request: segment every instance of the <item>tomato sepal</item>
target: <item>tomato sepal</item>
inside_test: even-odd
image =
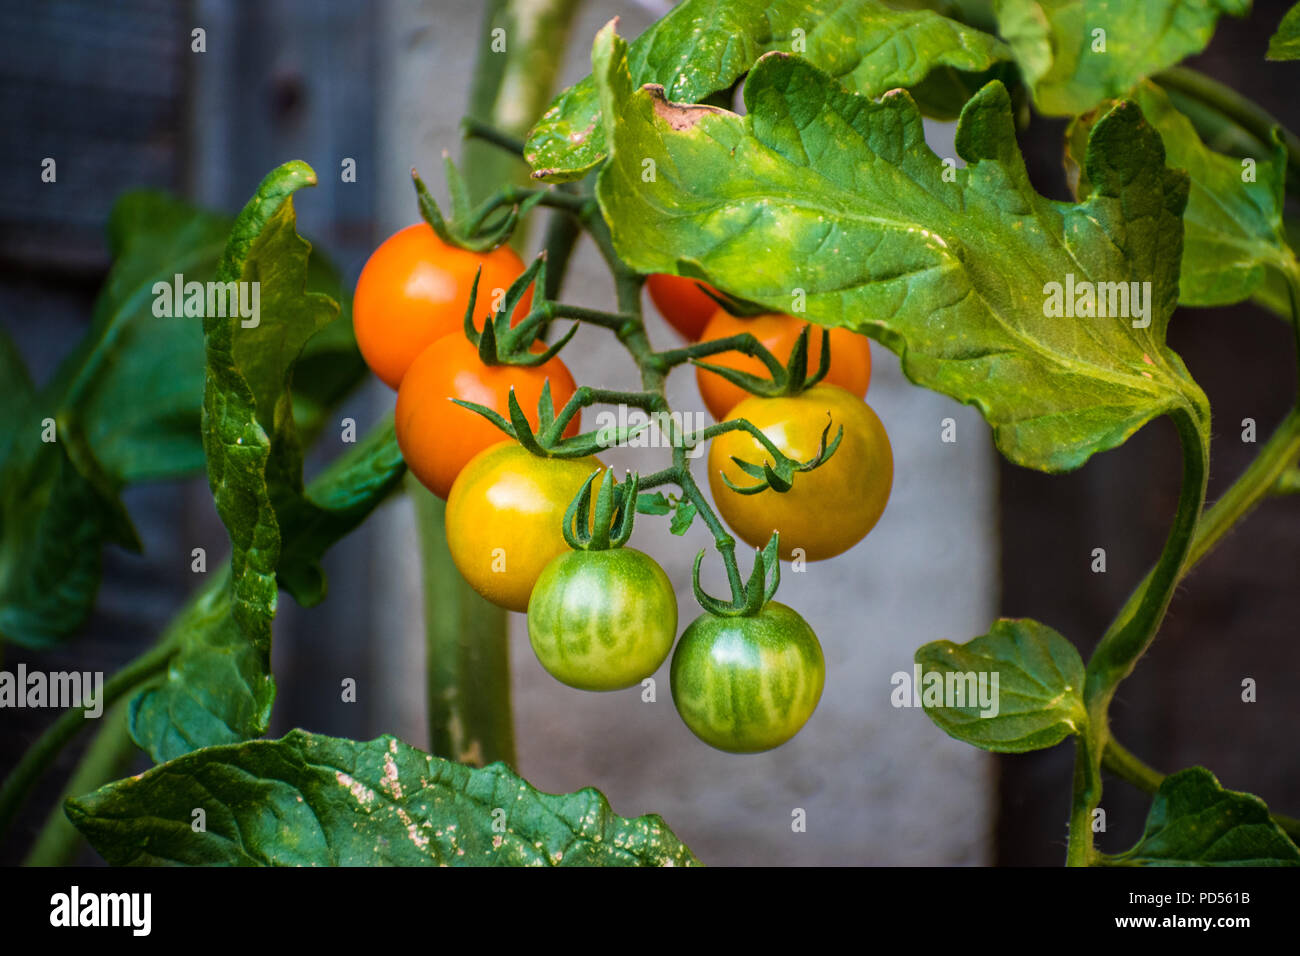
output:
[[[722,481],[731,490],[742,495],[754,495],[769,489],[782,494],[790,491],[793,486],[795,474],[815,470],[831,458],[840,445],[844,433],[842,424],[838,429],[835,438],[828,443],[827,438],[833,423],[828,413],[827,424],[822,433],[818,453],[807,461],[799,462],[779,453],[776,457],[775,465],[765,459],[761,465],[746,461],[736,456],[730,456],[730,460],[745,473],[758,480],[757,484],[745,486],[736,485],[725,473],[720,474]]]
[[[636,472],[628,473],[622,486],[616,484],[612,467],[602,472],[592,472],[567,509],[564,517],[563,532],[566,541],[573,550],[596,551],[610,550],[623,547],[631,537],[637,508],[639,476]],[[603,475],[599,492],[595,494],[594,519],[592,515],[593,492],[592,487],[597,474]]]
[[[533,429],[512,391],[507,396],[508,418],[491,408],[465,400],[451,399],[457,404],[482,416],[507,436],[516,440],[534,455],[551,458],[579,458],[594,455],[609,448],[625,444],[650,426],[649,421],[629,425],[609,426],[565,438],[564,433],[582,408],[596,403],[635,404],[643,395],[580,386],[557,414],[551,402],[548,383],[544,383],[538,404],[538,427]]]
[[[713,597],[703,590],[700,581],[700,569],[707,549],[703,549],[696,555],[692,575],[692,587],[696,600],[705,611],[717,617],[751,617],[758,614],[774,597],[780,581],[779,546],[779,533],[774,533],[764,548],[756,550],[754,563],[748,582],[739,587],[739,593],[733,595],[731,600],[726,601]]]
[[[758,345],[756,354],[769,369],[770,377],[764,378],[742,370],[718,365],[692,358],[691,362],[696,367],[715,374],[747,392],[765,397],[775,397],[797,395],[821,382],[830,371],[830,331],[825,327],[821,327],[822,340],[817,370],[809,375],[807,362],[810,325],[802,328],[784,366],[762,345]]]
[[[542,199],[543,193],[530,194],[512,205],[506,215],[489,227],[485,224],[488,217],[500,204],[494,196],[476,210],[471,207],[467,185],[445,149],[443,158],[445,171],[452,207],[450,218],[445,217],[415,169],[411,170],[421,216],[443,242],[473,252],[489,252],[509,241],[520,218]]]

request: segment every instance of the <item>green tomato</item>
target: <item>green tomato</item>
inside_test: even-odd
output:
[[[670,580],[650,556],[628,547],[600,551],[569,551],[547,563],[532,592],[527,613],[530,642],[544,668],[561,682],[579,689],[605,691],[629,687],[652,675],[667,658],[677,631],[677,604]]]
[[[753,753],[772,749],[788,741],[802,728],[816,708],[824,686],[825,664],[822,649],[814,632],[799,614],[782,603],[770,602],[753,617],[720,617],[705,613],[690,624],[682,636],[671,664],[671,689],[675,705],[687,726],[703,741],[720,750],[736,753]]]

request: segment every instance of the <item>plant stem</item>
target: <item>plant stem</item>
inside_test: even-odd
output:
[[[422,564],[426,649],[426,689],[431,752],[463,762],[515,761],[508,662],[508,615],[476,594],[456,570],[445,542],[444,505],[413,479],[407,479],[416,512]],[[527,170],[518,157],[523,148],[518,139],[544,110],[559,71],[568,29],[577,8],[577,0],[492,0],[486,6],[479,42],[481,51],[471,87],[467,131],[472,135],[461,154],[470,197],[479,198],[504,184],[527,187]],[[547,281],[559,289],[568,255],[549,263]],[[493,29],[505,29],[506,51],[493,51]],[[517,245],[523,243],[526,231],[519,227],[512,240]],[[554,204],[571,205],[555,191]]]
[[[1153,638],[1187,562],[1197,524],[1205,498],[1208,463],[1200,427],[1187,409],[1180,409],[1170,414],[1177,428],[1182,446],[1184,467],[1177,514],[1158,563],[1135,591],[1101,640],[1087,665],[1083,700],[1091,713],[1098,710],[1103,716],[1116,687],[1130,672]]]
[[[468,139],[478,139],[495,146],[499,149],[522,158],[524,143],[521,139],[508,135],[492,125],[470,117],[465,117],[461,124],[463,134]]]
[[[547,257],[546,287],[542,290],[544,299],[553,300],[559,297],[563,279],[567,272],[568,266],[577,241],[581,234],[581,226],[574,216],[564,211],[555,210],[550,213],[544,240],[544,247]]]
[[[1205,511],[1195,530],[1182,571],[1184,576],[1241,520],[1267,496],[1300,455],[1300,409],[1293,409],[1263,446],[1251,464],[1214,505]],[[1155,793],[1165,776],[1145,764],[1108,734],[1105,742],[1102,763],[1107,770],[1148,792]],[[1300,821],[1275,813],[1271,817],[1293,838],[1300,837]],[[1139,592],[1150,587],[1154,571],[1139,585]]]
[[[1102,765],[1104,769],[1148,793],[1156,793],[1166,776],[1145,763],[1125,748],[1113,736],[1108,739],[1103,757]],[[1300,820],[1281,814],[1269,811],[1271,819],[1294,840],[1300,839]]]
[[[63,810],[66,799],[86,794],[120,777],[138,751],[129,731],[127,702],[123,700],[115,704],[105,716],[102,725],[89,745],[46,820],[35,842],[23,862],[29,866],[65,866],[72,862],[83,839]]]
[[[1281,423],[1245,471],[1205,513],[1196,530],[1184,572],[1190,571],[1233,527],[1256,507],[1300,456],[1300,410],[1293,409]]]
[[[426,683],[431,753],[478,766],[498,760],[513,764],[515,759],[511,708],[506,612],[485,600],[464,583],[451,558],[445,540],[445,505],[409,475],[407,481],[420,532],[426,647]]]
[[[1300,168],[1300,138],[1285,128],[1270,114],[1257,104],[1231,88],[1191,68],[1176,66],[1154,75],[1155,82],[1168,89],[1175,90],[1208,106],[1230,119],[1265,145],[1272,143],[1272,131],[1275,127],[1281,130],[1282,141],[1287,153],[1289,170]]]
[[[1103,769],[1149,793],[1155,793],[1166,776],[1143,762],[1124,747],[1113,736],[1108,739],[1102,761]]]
[[[63,712],[26,752],[0,788],[0,836],[4,835],[35,784],[52,763],[63,747],[79,734],[88,724],[83,708],[72,708]],[[140,684],[165,668],[179,641],[179,634],[172,634],[168,639],[158,644],[123,667],[104,683],[98,705],[107,709]]]
[[[1205,498],[1208,464],[1202,429],[1189,409],[1178,409],[1171,413],[1181,441],[1184,467],[1177,512],[1158,564],[1136,589],[1101,640],[1086,667],[1083,695],[1089,724],[1076,740],[1076,757],[1067,865],[1089,865],[1095,858],[1091,826],[1092,815],[1100,801],[1102,789],[1100,767],[1108,736],[1108,708],[1118,684],[1129,675],[1152,641],[1186,565]]]

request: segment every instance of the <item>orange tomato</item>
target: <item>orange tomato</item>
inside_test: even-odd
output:
[[[735,317],[718,307],[704,330],[701,341],[710,341],[748,332],[752,334],[782,363],[788,359],[800,332],[807,323],[785,314],[765,314],[750,318]],[[871,376],[871,356],[869,342],[865,336],[844,328],[832,328],[830,332],[831,363],[828,373],[821,384],[837,385],[861,399],[866,394]],[[752,395],[714,373],[697,367],[697,381],[705,405],[716,420],[723,421],[735,406]],[[767,377],[768,369],[760,359],[737,352],[727,352],[701,359],[707,363]],[[821,353],[821,329],[815,325],[810,332],[808,362],[809,374],[817,369]]]
[[[646,281],[647,290],[656,308],[670,325],[690,341],[698,341],[712,314],[719,309],[717,302],[699,289],[700,284],[712,290],[712,287],[691,278],[667,274],[651,274]]]
[[[383,242],[369,258],[358,280],[353,302],[353,323],[359,348],[369,368],[395,391],[407,370],[429,345],[453,331],[461,330],[476,271],[481,267],[474,321],[478,329],[501,295],[525,269],[519,257],[506,245],[487,253],[477,253],[443,243],[428,224],[423,222],[404,228]],[[532,288],[527,290],[512,316],[512,325],[523,319],[531,307]]]
[[[454,404],[453,398],[485,405],[509,420],[508,397],[511,387],[532,428],[538,427],[537,405],[544,383],[549,379],[553,403],[557,412],[577,390],[571,373],[557,356],[534,368],[508,365],[486,366],[480,360],[475,346],[459,331],[441,338],[419,356],[403,377],[396,404],[395,429],[399,447],[411,472],[438,497],[446,499],[457,476],[477,453],[510,437],[478,413]],[[575,416],[564,435],[570,438],[580,431],[580,415]],[[541,351],[540,342],[533,349]]]

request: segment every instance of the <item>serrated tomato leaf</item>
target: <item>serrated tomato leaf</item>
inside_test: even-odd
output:
[[[1046,115],[1071,116],[1088,111],[1106,99],[1118,97],[1139,80],[1203,50],[1211,38],[1220,15],[1244,16],[1250,10],[1250,0],[1143,0],[1133,3],[1116,3],[1111,0],[995,0],[1000,35],[1010,44],[1038,110]]]
[[[162,680],[144,689],[131,704],[131,731],[136,742],[161,762],[197,748],[257,737],[266,732],[275,688],[270,672],[271,629],[281,584],[309,605],[323,597],[325,582],[317,562],[322,551],[357,524],[399,481],[404,469],[390,428],[350,452],[305,494],[302,483],[302,452],[292,412],[291,381],[306,343],[337,316],[338,305],[329,297],[307,290],[310,245],[297,234],[291,195],[316,179],[307,165],[292,161],[269,174],[236,221],[221,260],[218,282],[258,283],[259,315],[207,316],[204,321],[207,376],[203,407],[203,433],[210,485],[219,514],[231,538],[230,573],[225,585],[204,596],[182,623],[178,650]]]
[[[876,0],[686,0],[651,27],[630,46],[629,63],[635,83],[661,83],[670,99],[693,103],[732,86],[762,54],[775,50],[798,53],[866,96],[877,96],[889,89],[921,84],[934,70],[941,74],[927,88],[926,101],[935,103],[937,113],[947,116],[964,92],[963,74],[985,72],[1010,59],[1011,50],[991,35],[926,10],[895,10]],[[524,154],[536,177],[559,183],[580,178],[600,163],[607,151],[598,91],[591,75],[557,97],[528,137]]]
[[[145,687],[130,703],[130,725],[133,738],[160,763],[202,747],[245,740],[265,732],[276,690],[261,643],[250,639],[233,615],[229,570],[225,567],[168,628],[179,638],[179,646],[164,678]],[[405,471],[390,417],[361,443],[335,462],[309,485],[302,503],[284,516],[281,526],[280,575],[293,574],[298,592],[318,600],[324,596],[325,580],[318,561],[327,549],[361,523],[398,486]]]
[[[615,815],[604,796],[590,788],[559,796],[538,791],[500,762],[479,770],[429,755],[387,736],[363,743],[294,730],[281,739],[207,748],[66,802],[67,816],[110,864],[334,866],[381,865],[426,866],[693,866],[699,862],[656,815],[627,819]],[[195,809],[204,810],[205,829],[193,828]]]
[[[1273,821],[1264,802],[1254,795],[1224,789],[1209,770],[1194,766],[1166,777],[1155,795],[1141,839],[1130,851],[1103,859],[1104,865],[1121,866],[1300,866],[1300,850]]]
[[[1284,274],[1300,272],[1300,267],[1289,245],[1283,222],[1286,152],[1281,142],[1273,142],[1272,156],[1244,161],[1210,150],[1200,139],[1190,120],[1175,108],[1163,90],[1151,81],[1140,82],[1127,95],[1140,107],[1146,119],[1161,135],[1169,166],[1186,170],[1190,181],[1189,196],[1183,218],[1184,234],[1179,303],[1191,306],[1216,306],[1240,302],[1259,292],[1270,268]],[[1085,199],[1092,188],[1082,167],[1087,134],[1097,115],[1076,118],[1067,134],[1067,168],[1076,196]]]
[[[679,502],[674,510],[670,523],[670,532],[675,535],[683,535],[690,529],[697,512],[696,506],[687,499]]]
[[[1029,619],[996,621],[988,634],[959,645],[944,640],[919,647],[915,655],[921,681],[915,689],[928,716],[949,735],[983,749],[997,752],[1018,753],[1055,746],[1067,737],[1082,732],[1088,720],[1082,697],[1085,668],[1079,653],[1071,643],[1050,627]]]
[[[744,118],[718,108],[672,105],[656,88],[633,89],[622,43],[608,26],[598,39],[593,59],[611,153],[598,179],[597,194],[620,255],[638,271],[688,274],[749,300],[786,312],[797,293],[810,321],[864,332],[898,353],[909,380],[978,407],[993,427],[999,450],[1017,464],[1049,471],[1072,470],[1097,452],[1116,447],[1151,418],[1182,408],[1192,414],[1208,444],[1208,402],[1164,337],[1177,297],[1187,176],[1166,168],[1160,139],[1133,104],[1120,104],[1100,119],[1093,130],[1085,158],[1093,193],[1080,205],[1050,201],[1033,190],[1018,149],[1007,92],[991,82],[965,108],[957,129],[956,148],[968,167],[946,163],[925,144],[920,113],[905,92],[888,93],[879,103],[855,94],[801,59],[772,53],[760,60],[746,80]]]

